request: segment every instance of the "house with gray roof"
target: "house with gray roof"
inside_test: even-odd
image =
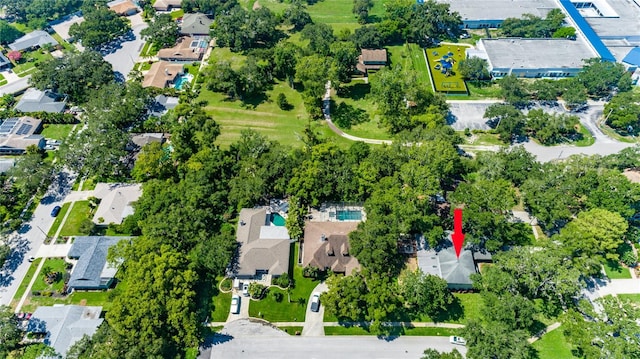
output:
[[[11,68],[12,65],[9,59],[0,52],[0,71]]]
[[[491,262],[491,255],[487,252],[475,252],[468,248],[463,248],[458,259],[456,255],[451,236],[449,235],[445,244],[435,249],[429,247],[422,237],[417,244],[418,249],[417,256],[418,266],[423,273],[437,276],[442,278],[447,281],[448,288],[456,290],[465,290],[472,289],[471,275],[478,272],[478,262]]]
[[[179,97],[174,97],[162,95],[159,95],[155,97],[154,101],[149,108],[149,114],[158,118],[165,114],[170,110],[176,107],[179,103]]]
[[[58,45],[58,42],[49,34],[45,31],[40,30],[36,30],[25,35],[19,38],[9,45],[9,49],[16,51],[28,50],[28,49],[41,47],[48,44],[53,46]]]
[[[286,227],[274,225],[271,221],[271,215],[265,208],[249,209],[245,208],[240,211],[237,234],[237,241],[239,245],[239,253],[237,266],[235,273],[237,278],[260,278],[265,275],[279,276],[288,273],[291,241]]]
[[[127,240],[131,238],[129,237],[84,236],[86,237],[76,237],[68,253],[68,258],[77,260],[69,278],[68,287],[75,290],[97,290],[108,289],[113,282],[119,265],[107,261],[108,250],[122,240]]]
[[[28,333],[41,334],[45,335],[43,342],[54,349],[58,355],[65,356],[70,347],[83,337],[84,335],[91,336],[95,333],[104,320],[100,316],[103,307],[97,306],[59,305],[51,306],[41,306],[37,308],[31,317],[26,328]]]
[[[213,22],[207,15],[200,13],[191,13],[187,14],[184,14],[180,28],[180,34],[185,35],[191,35],[189,36],[200,35],[209,36],[210,32],[210,28]]]
[[[98,225],[121,224],[126,217],[134,213],[133,203],[142,195],[142,188],[140,184],[114,183],[98,183],[94,191],[96,197],[102,199],[93,218],[93,222]]]
[[[66,100],[67,99],[48,90],[42,91],[35,88],[29,88],[23,95],[14,108],[15,110],[26,113],[35,112],[62,113],[66,106]]]

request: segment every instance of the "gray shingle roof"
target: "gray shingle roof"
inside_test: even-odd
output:
[[[290,240],[285,227],[269,226],[270,222],[267,214],[266,209],[241,209],[237,234],[237,240],[240,245],[240,254],[238,262],[238,271],[236,274],[242,276],[254,276],[258,270],[267,270],[269,274],[276,275],[280,275],[288,272],[288,267],[290,252]]]
[[[92,336],[103,321],[100,315],[103,307],[97,306],[55,305],[53,306],[42,306],[37,308],[29,321],[27,328],[27,332],[40,333],[47,333],[44,343],[52,347],[60,355],[65,356],[68,350],[71,346],[85,335]]]
[[[40,47],[46,44],[50,44],[54,46],[59,43],[50,35],[46,32],[41,30],[36,30],[21,37],[9,45],[10,50],[20,51],[34,47]]]
[[[422,272],[428,274],[436,275],[446,280],[450,288],[471,288],[472,282],[469,275],[476,273],[476,268],[473,257],[472,251],[467,249],[462,250],[459,258],[456,257],[455,250],[449,237],[447,245],[437,251],[433,249],[422,249],[417,252],[418,265]]]
[[[89,236],[85,237],[76,237],[74,242],[68,253],[68,257],[74,259],[79,259],[74,267],[68,283],[69,287],[75,289],[106,289],[115,275],[117,268],[112,266],[107,263],[107,259],[108,249],[122,240],[128,239],[131,237],[114,237]]]
[[[161,117],[163,115],[169,110],[173,109],[178,105],[179,101],[179,97],[170,97],[163,95],[157,95],[154,102],[149,108],[150,112],[150,115],[157,117]]]
[[[25,113],[42,111],[50,113],[62,113],[66,105],[66,98],[62,101],[57,101],[60,96],[48,91],[42,91],[35,88],[29,88],[24,94],[15,106],[15,110],[17,110]]]
[[[106,225],[112,223],[121,224],[124,218],[134,213],[132,204],[139,199],[142,193],[142,188],[140,184],[111,183],[112,184],[100,183],[96,187],[95,193],[97,197],[101,199],[100,203],[93,218],[93,222],[97,224]]]
[[[210,31],[210,27],[214,20],[209,19],[206,14],[198,13],[193,13],[191,14],[185,14],[183,17],[182,24],[180,30],[180,34],[191,35],[209,35]]]

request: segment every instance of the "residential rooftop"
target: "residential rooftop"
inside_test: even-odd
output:
[[[174,82],[177,77],[183,73],[184,66],[182,64],[172,63],[164,61],[160,61],[153,64],[145,76],[141,86],[146,87],[164,88]]]
[[[348,234],[357,228],[359,222],[308,222],[305,224],[304,235],[303,256],[302,261],[304,266],[313,266],[321,270],[330,269],[334,272],[349,275],[355,270],[360,268],[360,264],[356,258],[352,256],[349,241]]]
[[[112,282],[118,268],[117,264],[112,264],[107,261],[108,250],[122,240],[126,240],[130,238],[128,237],[82,236],[84,237],[76,237],[69,251],[67,256],[72,259],[77,259],[78,261],[74,267],[69,280],[68,286],[73,289],[90,290],[107,289]]]
[[[584,64],[583,60],[595,57],[597,56],[585,42],[580,39],[575,40],[561,39],[533,39],[511,38],[504,38],[500,39],[482,39],[478,42],[478,46],[486,51],[493,68],[568,68],[581,68]]]
[[[173,47],[159,50],[157,54],[157,57],[162,60],[173,61],[198,61],[202,58],[205,48],[200,46],[200,40],[196,40],[191,36],[185,36],[178,38],[176,43]]]
[[[58,100],[63,97],[48,90],[43,91],[33,88],[29,88],[23,95],[15,106],[15,110],[26,113],[33,112],[61,113],[66,106],[66,97],[60,101]]]
[[[43,136],[35,134],[41,127],[42,120],[26,116],[19,118],[9,118],[0,120],[0,154],[10,154],[15,155],[24,153],[29,146],[35,146],[39,148],[44,148],[45,140]]]
[[[41,47],[47,44],[49,44],[53,46],[58,45],[58,42],[50,35],[46,32],[41,30],[37,30],[29,33],[19,38],[9,45],[9,49],[16,51],[20,51],[29,49],[33,47]]]

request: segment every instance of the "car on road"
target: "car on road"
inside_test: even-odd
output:
[[[56,217],[59,213],[61,209],[61,207],[60,206],[56,206],[52,209],[51,214],[51,216],[54,217]]]
[[[466,345],[466,341],[464,338],[457,336],[450,336],[449,339],[450,343],[453,344],[462,345]]]
[[[236,295],[233,295],[231,301],[230,313],[235,314],[239,314],[240,310],[240,296]]]
[[[318,312],[320,307],[320,293],[315,292],[312,294],[311,301],[311,305],[310,310],[313,312]]]
[[[31,256],[28,258],[28,262],[33,262],[35,259],[35,257]]]
[[[243,296],[248,297],[249,295],[249,290],[248,292],[249,287],[249,283],[243,283],[242,288],[242,292]]]

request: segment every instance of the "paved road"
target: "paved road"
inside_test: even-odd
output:
[[[307,302],[307,307],[304,324],[302,332],[302,336],[324,336],[324,324],[323,322],[325,306],[321,304],[318,312],[311,312],[311,296],[315,293],[322,293],[328,291],[328,286],[323,282],[317,285],[312,292]]]
[[[149,26],[143,21],[140,13],[127,18],[131,20],[132,30],[121,43],[110,45],[114,48],[110,53],[103,52],[104,59],[108,62],[112,64],[114,72],[122,80],[126,79],[129,73],[133,68],[135,63],[139,56],[145,41],[141,39],[140,31]]]
[[[16,81],[14,81],[6,85],[0,87],[0,96],[7,94],[13,94],[21,92],[25,90],[29,87],[29,80],[32,75],[28,75]]]
[[[313,337],[290,336],[277,329],[272,328],[266,325],[244,321],[237,321],[226,326],[221,333],[211,338],[206,344],[198,358],[202,359],[217,358],[234,359],[238,358],[285,359],[295,358],[368,359],[387,358],[391,359],[410,358],[419,359],[426,348],[431,348],[441,351],[450,351],[455,348],[465,355],[467,348],[450,344],[447,337],[411,337],[407,336],[386,340],[371,336],[335,336]]]
[[[0,305],[9,305],[18,287],[26,274],[30,264],[26,259],[30,257],[42,256],[41,247],[49,247],[53,249],[58,247],[43,245],[46,235],[54,220],[50,213],[54,206],[59,205],[61,206],[66,195],[70,190],[75,178],[70,176],[68,173],[64,172],[57,176],[47,193],[36,208],[32,218],[29,222],[25,223],[19,231],[11,236],[10,243],[13,250],[9,258],[0,272]]]

